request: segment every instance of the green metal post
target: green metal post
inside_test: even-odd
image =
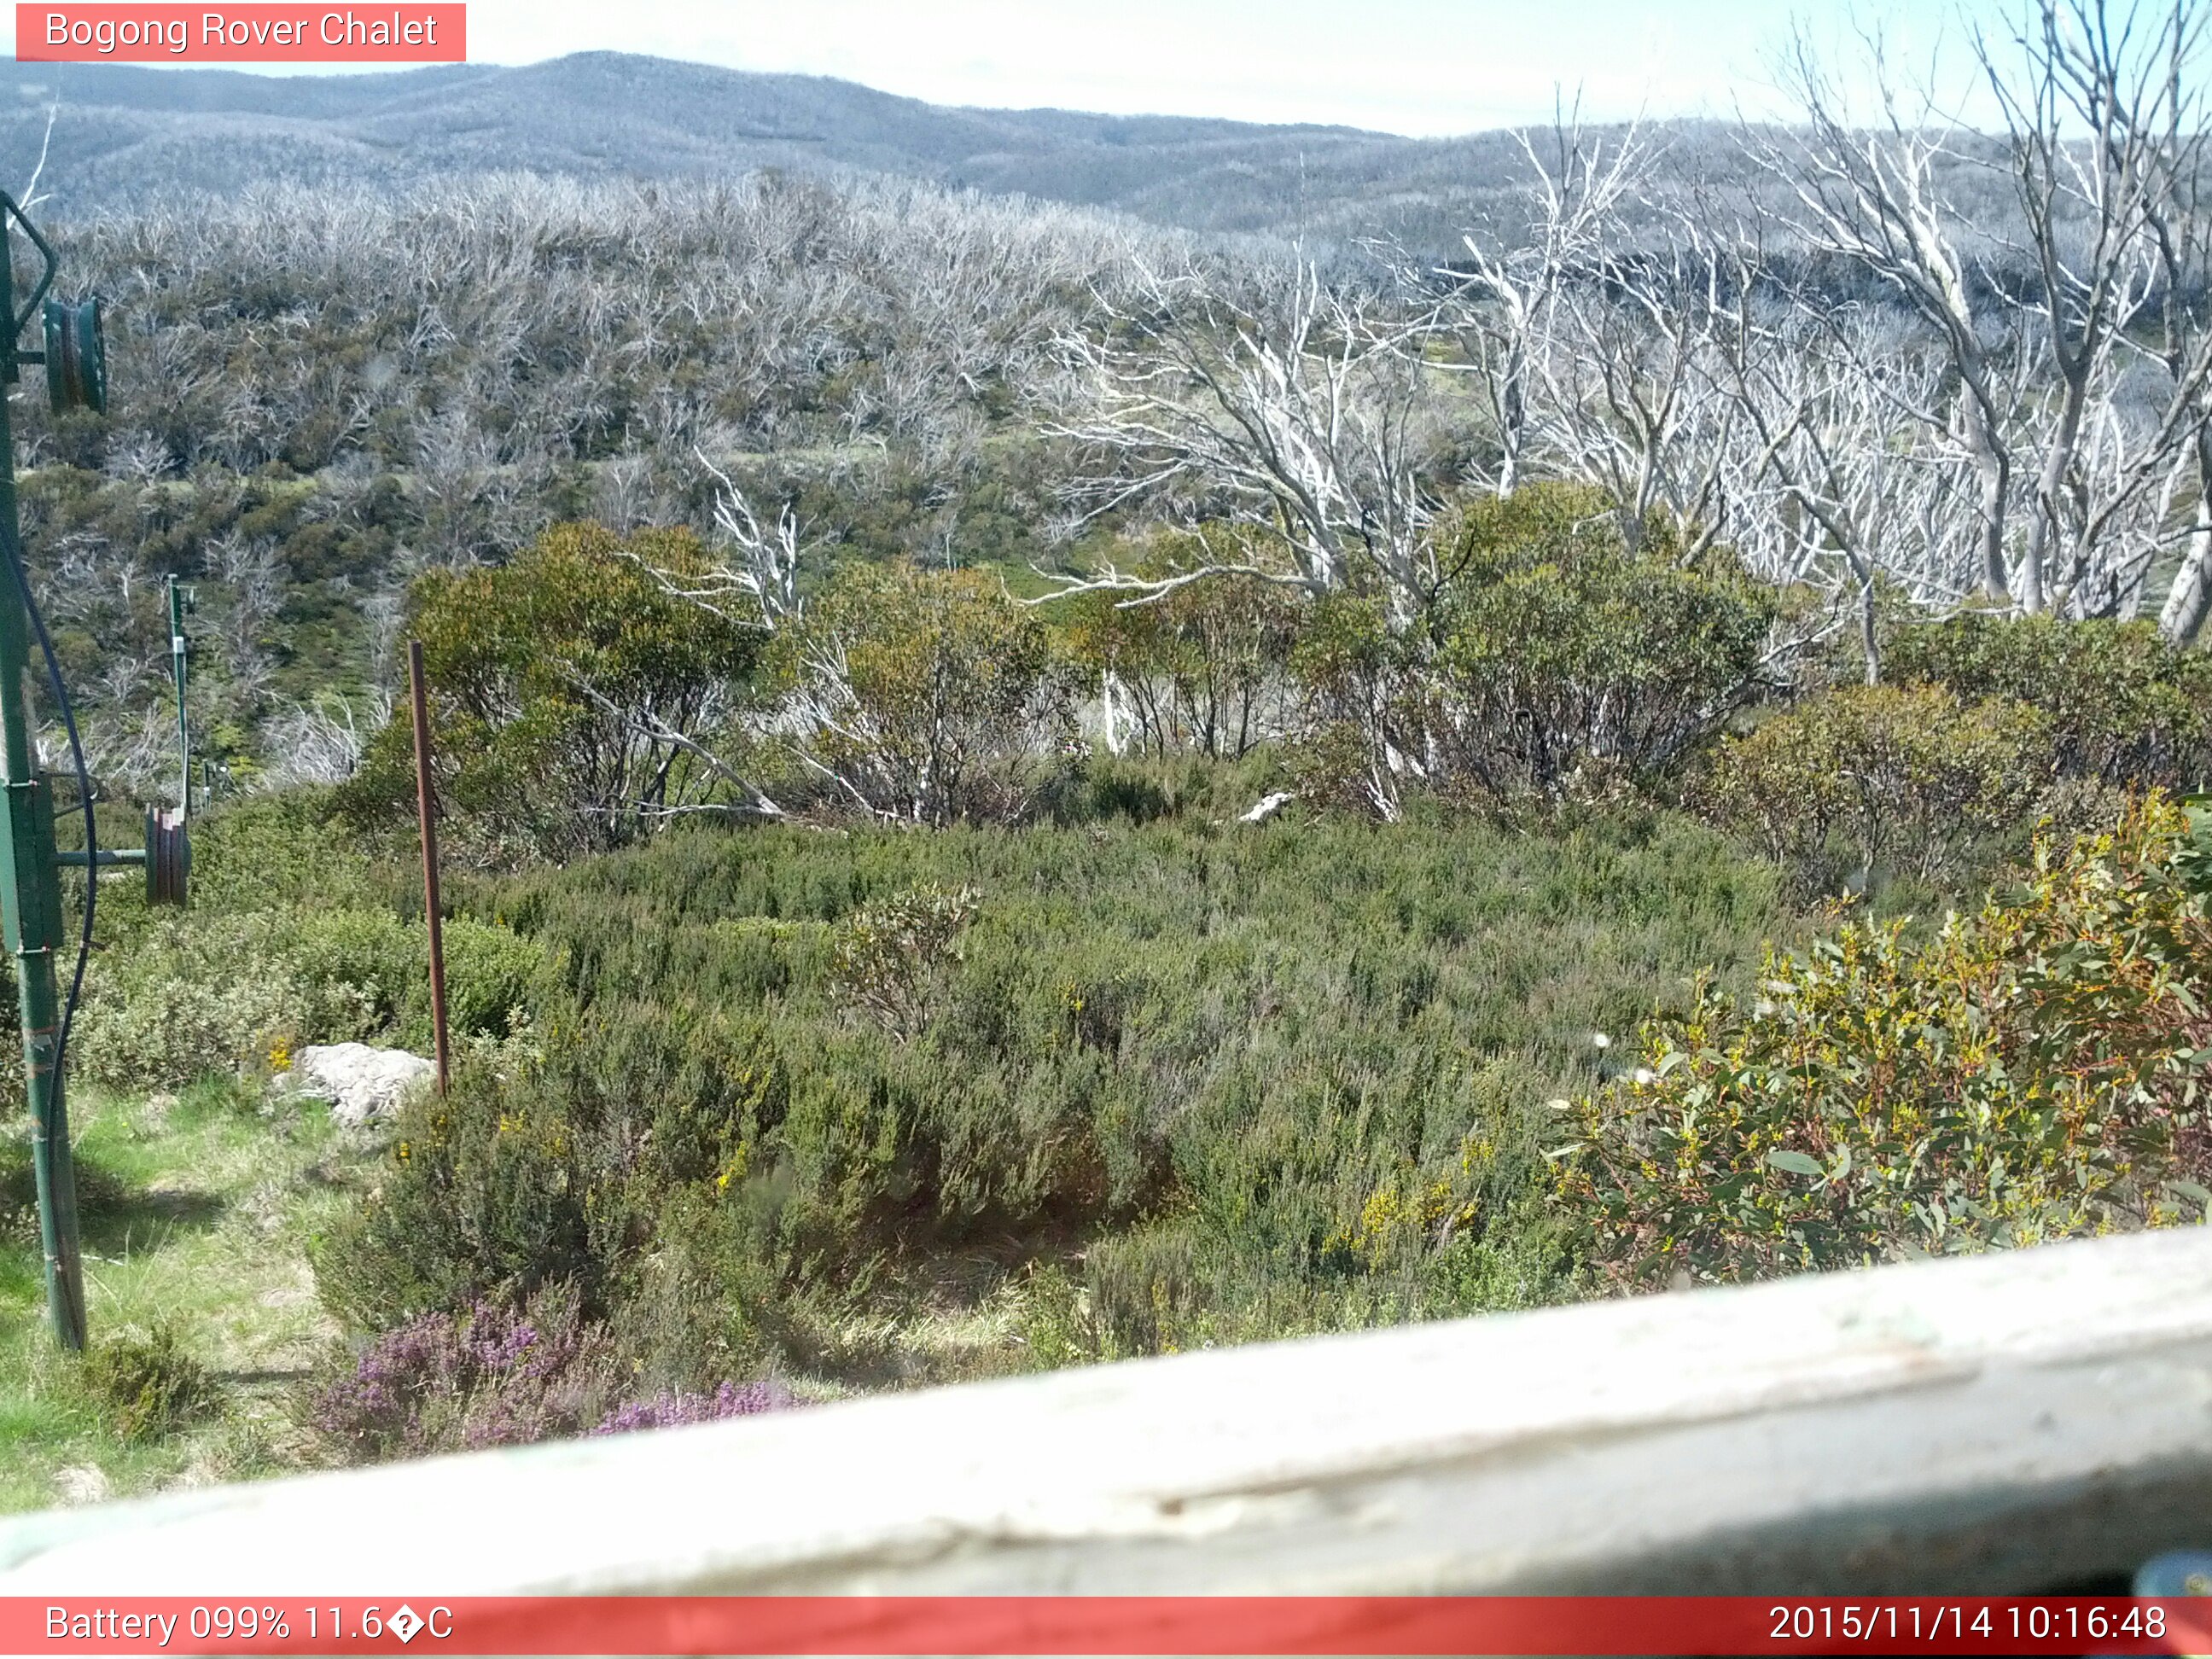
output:
[[[171,635],[171,647],[179,748],[180,779],[179,823],[189,817],[191,803],[191,750],[186,707],[187,655],[183,624],[184,597],[177,578],[173,574],[167,580]]]
[[[87,1336],[72,1155],[62,1079],[56,1069],[58,1004],[55,956],[61,937],[61,908],[51,783],[38,769],[32,741],[26,678],[30,665],[31,631],[22,597],[23,568],[7,387],[18,380],[20,360],[14,327],[0,343],[0,927],[15,967],[49,1319],[56,1339],[64,1348],[82,1349]],[[15,320],[13,277],[0,222],[0,318]]]

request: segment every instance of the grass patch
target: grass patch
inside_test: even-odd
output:
[[[306,1256],[309,1239],[351,1206],[361,1155],[343,1145],[322,1107],[290,1099],[268,1105],[240,1087],[213,1080],[176,1095],[133,1100],[80,1093],[76,1145],[92,1352],[82,1358],[58,1352],[47,1332],[27,1135],[20,1120],[0,1156],[0,1507],[10,1510],[279,1472],[313,1460],[316,1449],[295,1423],[297,1389],[338,1332],[318,1304]]]

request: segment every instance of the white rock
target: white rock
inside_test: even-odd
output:
[[[404,1050],[350,1042],[305,1048],[296,1054],[291,1075],[291,1087],[332,1102],[332,1118],[343,1126],[356,1127],[392,1115],[409,1091],[429,1079],[436,1070],[433,1061]]]
[[[71,1505],[102,1502],[111,1496],[111,1485],[106,1473],[95,1465],[65,1467],[57,1472],[54,1478],[57,1491],[62,1503]]]
[[[1297,799],[1295,792],[1273,792],[1267,795],[1240,817],[1239,822],[1255,824],[1265,822],[1287,804]]]

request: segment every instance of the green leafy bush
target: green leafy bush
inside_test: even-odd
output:
[[[430,1040],[427,931],[386,909],[299,908],[224,913],[198,909],[141,924],[127,951],[96,958],[73,1044],[87,1074],[113,1089],[179,1088],[204,1076],[275,1064],[304,1044],[377,1039],[426,1049]],[[446,933],[449,1017],[457,1036],[499,1039],[511,1035],[515,1011],[529,1009],[549,985],[550,965],[536,948],[501,927],[464,918],[450,922]]]
[[[971,889],[954,893],[932,890],[901,895],[883,904],[856,913],[838,928],[831,977],[837,993],[867,1012],[893,1034],[908,1036],[917,1034],[939,998],[946,972],[961,960],[960,936],[975,917],[976,895]]]
[[[419,893],[420,869],[410,858],[396,877],[365,856],[357,830],[337,814],[332,790],[304,787],[225,799],[216,810],[196,814],[191,820],[191,914],[223,915],[295,907],[365,908],[388,906],[400,895]],[[103,883],[100,912],[104,928],[120,913],[143,921],[159,918],[137,901],[136,884]]]
[[[164,1325],[144,1335],[127,1334],[100,1342],[83,1357],[82,1379],[116,1432],[127,1441],[155,1439],[209,1413],[220,1398],[214,1378],[204,1365],[185,1351],[174,1332]]]
[[[501,567],[426,572],[410,590],[410,623],[423,643],[440,792],[455,854],[499,863],[532,855],[558,858],[627,843],[678,812],[738,801],[710,747],[740,700],[764,635],[759,627],[686,601],[669,590],[697,583],[709,561],[689,531],[641,531],[625,538],[594,525],[559,525]],[[411,726],[401,719],[385,726],[370,745],[360,772],[337,792],[340,806],[364,823],[407,823],[415,810]]]
[[[431,1039],[427,931],[421,922],[404,922],[389,910],[350,909],[309,910],[289,919],[289,956],[315,997],[310,1006],[334,1012],[312,1019],[316,1030],[307,1040],[332,1040],[341,1033],[337,1008],[352,1010],[354,1038],[386,1034],[404,1046],[425,1048]],[[506,928],[464,916],[447,920],[442,933],[448,1020],[455,1035],[505,1037],[550,983],[550,965],[538,950]]]
[[[265,956],[232,960],[240,976],[215,981],[191,970],[132,974],[118,984],[104,975],[88,981],[91,989],[74,1030],[73,1060],[90,1079],[118,1090],[180,1087],[209,1074],[230,1073],[290,1048],[295,1034],[313,1025],[307,1015],[305,988],[289,972],[289,965]],[[331,1035],[343,1041],[356,1035],[360,1021],[350,1016],[337,1023]]]
[[[1284,667],[1300,630],[1306,603],[1289,588],[1259,577],[1238,574],[1211,576],[1176,587],[1160,598],[1132,603],[1132,594],[1103,590],[1071,601],[1063,626],[1073,658],[1104,684],[1109,678],[1119,741],[1138,754],[1200,753],[1216,758],[1237,758],[1275,733],[1281,724]],[[1136,563],[1134,574],[1159,580],[1209,565],[1281,568],[1288,562],[1279,553],[1254,546],[1258,533],[1241,526],[1210,526],[1160,536]]]
[[[899,565],[848,567],[805,614],[779,632],[771,661],[784,689],[782,705],[795,750],[831,802],[892,819],[941,826],[955,821],[1014,822],[1028,815],[1056,757],[1074,732],[1072,678],[1046,623],[1006,593],[1001,581],[973,571],[930,571]]]
[[[2048,720],[2025,704],[2000,699],[1969,704],[1940,686],[1877,686],[1831,690],[1767,719],[1751,735],[1721,744],[1692,793],[1708,814],[1792,870],[1804,890],[1818,892],[1864,883],[1877,871],[1936,883],[1956,879],[1994,848],[2003,847],[2031,819],[2047,781]]]
[[[1731,713],[1757,695],[1778,600],[1718,548],[1687,557],[1660,522],[1631,550],[1603,495],[1580,487],[1547,483],[1468,505],[1435,532],[1443,580],[1437,599],[1412,629],[1393,629],[1379,601],[1352,594],[1314,607],[1291,658],[1305,702],[1304,787],[1310,793],[1395,817],[1401,795],[1417,787],[1502,805],[1603,800],[1644,785],[1720,729]]]
[[[1591,788],[1604,774],[1640,781],[1718,730],[1730,712],[1755,695],[1777,599],[1717,547],[1689,557],[1658,520],[1632,551],[1602,497],[1583,488],[1545,483],[1471,504],[1437,538],[1446,581],[1429,625],[1436,647],[1421,732],[1442,770],[1495,799],[1547,799]]]
[[[1970,614],[1900,629],[1886,649],[1885,672],[1898,683],[1922,681],[1946,687],[1967,702],[2005,698],[2033,708],[2045,718],[2051,766],[2061,776],[2139,788],[2156,787],[2179,793],[2212,787],[2212,654],[2175,647],[2151,622],[2065,621],[2046,617],[2013,619]]]
[[[1310,801],[1395,820],[1408,782],[1407,745],[1417,757],[1421,750],[1424,642],[1393,631],[1381,599],[1340,592],[1312,605],[1290,656],[1290,666],[1300,692],[1302,728],[1294,763],[1298,793]]]
[[[1968,1250],[2197,1218],[2212,1200],[2207,1075],[2212,1069],[2212,814],[2152,798],[2102,837],[2039,842],[2028,878],[1918,942],[1901,925],[1847,927],[1804,957],[1770,958],[1754,1002],[1702,988],[1687,1012],[1644,1027],[1644,1066],[1632,1079],[1564,1106],[1576,1140],[1559,1153],[1559,1193],[1588,1230],[1590,1254],[1606,1277],[1620,1286],[1749,1279],[1938,1252]]]

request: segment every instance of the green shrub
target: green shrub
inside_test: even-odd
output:
[[[115,1089],[179,1088],[207,1075],[273,1064],[303,1044],[379,1039],[425,1050],[431,1041],[426,930],[386,910],[303,908],[227,914],[198,908],[143,922],[126,951],[97,957],[73,1044],[88,1076]],[[501,1039],[512,1034],[514,1012],[532,1007],[548,988],[550,966],[536,948],[504,927],[463,918],[449,922],[446,934],[449,1018],[457,1036]]]
[[[1069,601],[1062,625],[1073,655],[1094,678],[1111,677],[1117,735],[1134,753],[1158,756],[1189,751],[1217,758],[1238,758],[1275,733],[1281,724],[1284,667],[1302,626],[1306,603],[1289,588],[1255,576],[1224,574],[1187,583],[1160,598],[1132,604],[1130,593],[1103,591]],[[1247,527],[1216,525],[1159,535],[1136,563],[1133,574],[1156,580],[1210,565],[1286,568],[1281,552],[1253,544],[1264,538]]]
[[[939,998],[946,973],[961,960],[960,937],[975,917],[976,895],[971,889],[955,893],[931,890],[901,895],[883,904],[857,913],[839,927],[832,967],[832,982],[838,994],[867,1012],[892,1034],[908,1037],[918,1033]]]
[[[191,817],[191,904],[194,914],[233,915],[295,907],[363,908],[389,905],[400,892],[419,892],[420,870],[411,864],[396,877],[373,864],[362,848],[358,830],[337,814],[334,792],[320,788],[298,788],[230,799]],[[134,903],[137,884],[103,883],[100,913],[104,920],[121,915],[148,920],[160,915]]]
[[[1424,703],[1425,641],[1394,632],[1381,599],[1340,592],[1312,605],[1289,659],[1302,701],[1300,738],[1294,762],[1297,787],[1302,797],[1315,804],[1360,811],[1388,820],[1398,818],[1406,787],[1407,753],[1419,754]]]
[[[501,915],[560,970],[564,1003],[546,1006],[543,1061],[501,1078],[468,1068],[447,1098],[406,1107],[374,1198],[317,1257],[328,1299],[368,1330],[559,1277],[638,1354],[663,1356],[670,1386],[701,1387],[772,1359],[885,1376],[882,1343],[854,1335],[944,1304],[948,1272],[988,1285],[1057,1267],[1090,1312],[1060,1319],[1062,1338],[1115,1353],[1547,1300],[1572,1278],[1554,1219],[1529,1206],[1542,1179],[1534,1103],[1593,1074],[1592,1030],[1622,1030],[1650,1005],[1651,986],[1714,963],[1748,969],[1759,937],[1781,921],[1772,875],[1692,823],[1662,816],[1536,841],[1421,809],[1391,832],[1328,817],[1255,828],[1169,818],[1142,826],[672,834],[635,853],[459,890],[471,913]],[[886,942],[881,969],[901,985],[895,1018],[855,1018],[854,951],[864,930]],[[919,902],[924,915],[886,930],[883,920]]]
[[[281,927],[271,915],[222,916],[192,914],[162,918],[144,927],[127,953],[95,957],[75,1028],[73,1063],[92,1079],[119,1091],[182,1087],[203,1077],[265,1062],[272,1048],[290,1046],[301,1034],[325,1025],[342,1038],[359,1035],[365,1012],[334,986],[318,1008],[314,994],[281,946]]]
[[[431,1039],[427,931],[421,922],[404,922],[388,910],[333,909],[306,912],[290,919],[290,957],[322,1007],[334,1011],[313,1021],[319,1034],[308,1040],[329,1041],[339,1034],[338,1006],[356,1010],[351,1037],[386,1034],[404,1046],[425,1049]],[[457,1036],[509,1036],[517,1011],[526,1011],[549,986],[549,965],[536,948],[506,928],[458,916],[447,921],[442,929],[448,1023]]]
[[[2212,654],[2172,647],[2152,622],[2063,621],[2047,617],[2014,619],[1969,614],[1900,629],[1885,650],[1885,672],[1893,681],[1940,684],[1966,700],[2008,699],[2032,707],[2045,717],[2051,766],[2059,775],[2138,789],[2156,786],[2178,793],[2212,787]]]
[[[809,769],[827,784],[830,802],[893,819],[940,826],[955,821],[1012,822],[1028,816],[1059,750],[1074,734],[1072,678],[1045,623],[1006,593],[1002,582],[974,571],[926,571],[902,565],[849,565],[801,617],[780,631],[772,657],[794,747]]]
[[[2049,777],[2043,762],[2050,729],[2045,718],[2024,704],[1999,699],[1971,704],[1939,686],[1850,686],[1826,692],[1767,719],[1750,735],[1720,745],[1693,794],[1717,823],[1753,840],[1813,892],[1866,883],[1876,871],[1936,883],[1955,880],[1992,850],[2007,845],[2032,818]]]
[[[195,818],[192,905],[183,912],[148,908],[131,885],[105,884],[100,913],[103,948],[93,957],[72,1040],[72,1063],[94,1081],[119,1091],[184,1087],[205,1076],[277,1066],[302,1044],[376,1040],[426,1051],[431,1041],[426,931],[420,920],[404,921],[397,907],[415,899],[419,867],[398,876],[375,863],[349,825],[331,814],[327,791],[240,798]],[[554,963],[495,920],[455,917],[446,927],[447,1003],[456,1036],[494,1043],[514,1036],[513,1014],[533,1008],[550,987]]]
[[[1103,1346],[1087,1293],[1079,1280],[1055,1262],[1032,1265],[1021,1286],[1019,1340],[1030,1369],[1051,1370],[1101,1358]]]
[[[155,1439],[211,1412],[219,1399],[216,1383],[208,1370],[183,1349],[174,1332],[164,1325],[143,1336],[127,1334],[97,1343],[83,1358],[82,1376],[115,1432],[129,1442]]]
[[[1305,701],[1303,787],[1308,794],[1395,817],[1401,795],[1416,787],[1500,805],[1609,800],[1644,784],[1718,731],[1732,712],[1757,695],[1778,600],[1718,548],[1686,558],[1668,529],[1656,520],[1637,550],[1627,549],[1604,496],[1580,487],[1546,483],[1468,505],[1435,532],[1443,582],[1436,601],[1413,629],[1393,630],[1378,600],[1353,594],[1315,606],[1291,659]]]
[[[1644,1067],[1632,1079],[1570,1105],[1577,1141],[1559,1154],[1559,1192],[1589,1233],[1591,1257],[1617,1285],[1751,1279],[1937,1252],[1969,1250],[2201,1217],[2212,1179],[2206,1079],[2212,1067],[2212,815],[2151,799],[2106,836],[2073,844],[2040,840],[2027,884],[1948,919],[1935,939],[1918,943],[1899,925],[1848,927],[1805,957],[1770,958],[1755,1002],[1704,988],[1687,1013],[1645,1026]]]
[[[522,1301],[548,1283],[568,1281],[588,1297],[594,1314],[605,1306],[605,1251],[594,1249],[593,1223],[604,1219],[620,1231],[622,1210],[592,1179],[568,1105],[528,1078],[511,1081],[465,1067],[447,1095],[412,1096],[397,1117],[386,1171],[356,1212],[317,1244],[313,1263],[323,1299],[362,1330],[385,1330],[428,1313],[461,1310],[484,1297]]]
[[[1639,782],[1717,731],[1729,713],[1755,695],[1777,599],[1718,547],[1689,558],[1656,519],[1636,550],[1626,549],[1601,495],[1576,487],[1546,483],[1471,504],[1437,538],[1447,582],[1428,626],[1436,645],[1422,731],[1437,768],[1498,801],[1588,793],[1607,774]]]
[[[557,858],[626,844],[680,811],[732,802],[724,770],[702,755],[738,704],[764,635],[757,624],[687,602],[668,590],[696,584],[708,568],[706,551],[688,531],[646,530],[625,538],[595,525],[561,525],[501,567],[426,572],[410,590],[410,623],[423,644],[440,791],[453,854],[497,864],[530,856]],[[406,824],[416,811],[411,726],[404,720],[389,722],[371,744],[359,773],[337,793],[337,805],[364,824]]]

